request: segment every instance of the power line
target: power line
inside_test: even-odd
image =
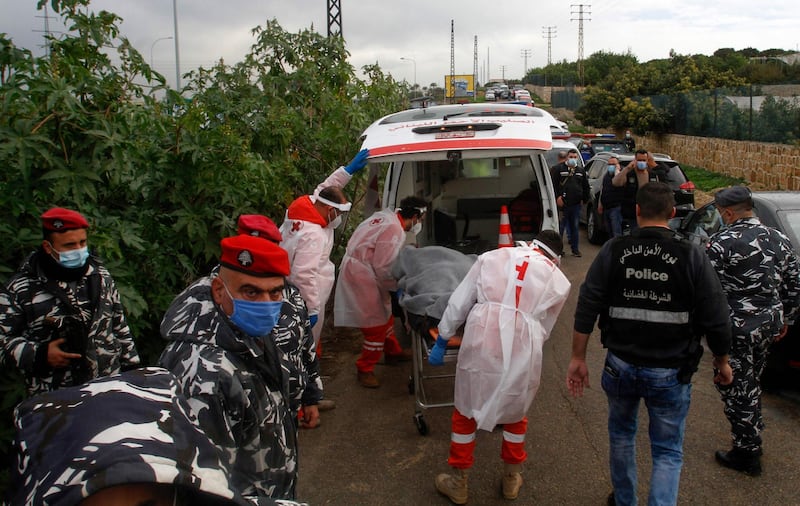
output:
[[[543,38],[547,38],[547,66],[551,65],[551,40],[557,37],[556,30],[557,32],[557,26],[543,26]]]
[[[572,4],[571,8],[577,8],[577,12],[579,25],[578,36],[578,74],[581,85],[584,85],[584,79],[583,56],[584,52],[583,39],[583,22],[592,20],[584,16],[591,15],[591,10],[590,12],[591,5],[585,4]],[[577,13],[573,10],[571,13],[573,15]],[[570,21],[574,21],[576,19],[571,17]]]

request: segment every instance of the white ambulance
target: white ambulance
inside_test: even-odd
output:
[[[423,198],[431,204],[422,232],[416,237],[418,246],[443,245],[468,253],[479,253],[498,247],[501,206],[507,206],[514,240],[529,240],[541,229],[558,230],[558,216],[548,166],[544,155],[552,146],[551,128],[561,129],[559,123],[545,110],[520,105],[480,103],[437,106],[403,111],[383,117],[367,128],[362,135],[362,148],[370,149],[371,182],[374,189],[377,181],[383,181],[382,197],[379,207],[397,207],[402,198],[413,195]]]

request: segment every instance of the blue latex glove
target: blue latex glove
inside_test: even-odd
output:
[[[404,291],[400,288],[398,288],[395,293],[396,293],[397,300],[400,301],[402,298],[404,294]]]
[[[434,366],[440,366],[444,364],[444,355],[446,350],[447,344],[447,340],[440,336],[441,337],[437,337],[436,341],[429,353],[429,363]]]
[[[363,149],[354,157],[348,165],[344,167],[345,171],[349,174],[352,175],[364,168],[367,164],[367,159],[369,155],[369,149]]]
[[[313,327],[315,326],[318,320],[318,315],[316,314],[312,315],[310,315],[309,318],[310,326]]]

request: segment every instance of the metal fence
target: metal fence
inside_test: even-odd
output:
[[[800,140],[800,100],[797,96],[787,97],[763,94],[753,86],[742,88],[722,88],[671,95],[649,96],[650,101],[663,116],[666,132],[696,136],[793,144]]]
[[[800,142],[800,90],[796,90],[794,96],[783,96],[764,92],[759,87],[750,86],[739,88],[721,88],[668,95],[659,95],[647,97],[658,112],[659,121],[656,130],[663,132],[694,136],[793,144]],[[572,87],[561,90],[553,90],[551,101],[553,107],[576,110],[582,105],[581,94]],[[642,101],[646,97],[633,97],[637,101]],[[783,93],[793,93],[791,88]]]

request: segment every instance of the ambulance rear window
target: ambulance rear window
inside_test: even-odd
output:
[[[407,122],[441,120],[445,118],[466,117],[506,117],[510,116],[537,117],[544,117],[540,109],[522,106],[496,106],[493,103],[491,107],[484,107],[480,106],[474,107],[462,105],[443,106],[439,106],[429,109],[413,109],[397,113],[389,116],[382,120],[381,124],[405,123]]]

